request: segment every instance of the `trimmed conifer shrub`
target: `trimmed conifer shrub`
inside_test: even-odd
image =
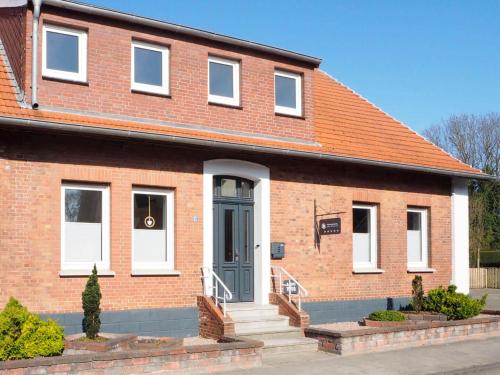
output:
[[[96,338],[99,332],[101,323],[100,318],[100,302],[102,297],[98,280],[96,265],[95,264],[92,272],[86,284],[85,289],[82,294],[82,305],[84,312],[83,326],[87,338],[92,340]]]
[[[422,282],[422,278],[420,275],[416,275],[413,280],[412,283],[412,296],[411,305],[414,311],[418,312],[422,311],[424,302],[424,294]]]

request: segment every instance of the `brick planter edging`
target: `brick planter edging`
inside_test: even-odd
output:
[[[489,317],[456,321],[416,321],[415,324],[389,327],[374,327],[356,330],[336,331],[320,328],[309,327],[305,329],[306,336],[318,339],[318,350],[330,352],[343,355],[403,348],[448,342],[473,338],[500,335],[500,316]]]
[[[262,342],[253,340],[242,340],[232,337],[223,337],[224,342],[214,344],[158,349],[134,350],[118,352],[103,352],[88,354],[81,354],[20,360],[15,360],[0,362],[0,371],[2,375],[38,374],[75,374],[85,370],[92,370],[92,374],[104,374],[120,368],[119,374],[142,373],[155,371],[172,372],[182,368],[195,368],[199,371],[204,369],[208,372],[244,368],[261,367],[261,354]]]

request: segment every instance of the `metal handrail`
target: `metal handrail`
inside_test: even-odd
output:
[[[287,294],[289,302],[292,302],[292,296],[290,288],[287,289],[287,293],[283,293],[282,287],[283,273],[290,280],[296,284],[300,292],[296,295],[298,298],[297,306],[299,311],[301,311],[301,297],[307,297],[308,291],[285,269],[280,266],[271,266],[272,273],[270,278],[278,278],[279,280],[278,288],[274,287],[278,294]]]
[[[208,267],[202,267],[203,277],[205,281],[204,284],[205,287],[204,290],[205,295],[214,296],[215,300],[216,306],[220,306],[220,300],[222,300],[222,305],[223,315],[226,316],[226,301],[233,298],[232,294],[225,284],[222,281],[219,277],[213,270],[212,268]],[[209,295],[207,285],[210,285],[206,281],[211,277],[215,279],[215,283],[211,287],[213,293]],[[223,287],[223,296],[219,296],[219,286]]]

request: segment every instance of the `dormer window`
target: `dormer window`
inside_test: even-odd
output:
[[[132,90],[156,94],[169,95],[169,49],[165,47],[137,41],[132,41],[131,82],[131,86]]]
[[[299,74],[277,70],[276,70],[274,75],[275,79],[275,113],[296,116],[302,116],[302,76]]]
[[[45,77],[82,82],[86,82],[87,78],[87,32],[80,30],[76,30],[58,26],[48,25],[44,25],[43,29],[42,60],[42,75]]]
[[[216,57],[209,57],[208,62],[208,102],[236,106],[240,106],[240,101],[239,82],[240,66],[239,62]]]

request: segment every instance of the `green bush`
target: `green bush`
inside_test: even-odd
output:
[[[464,294],[456,292],[456,286],[451,285],[446,290],[442,287],[428,291],[428,296],[424,299],[423,310],[441,313],[447,315],[448,320],[456,320],[467,319],[476,316],[481,313],[486,303],[487,294],[480,299],[474,299]]]
[[[381,311],[376,311],[371,313],[368,318],[371,320],[378,321],[402,321],[406,320],[405,316],[400,311],[386,310],[379,310]]]
[[[4,310],[0,312],[0,360],[24,359],[42,356],[49,356],[60,355],[64,348],[64,336],[63,329],[53,320],[44,321],[37,315],[31,313],[15,299],[11,297]]]
[[[100,318],[100,301],[102,296],[100,290],[97,273],[96,265],[94,265],[92,272],[86,284],[85,289],[82,294],[82,305],[84,312],[84,322],[83,320],[84,329],[87,339],[95,340],[99,332],[101,323]]]

